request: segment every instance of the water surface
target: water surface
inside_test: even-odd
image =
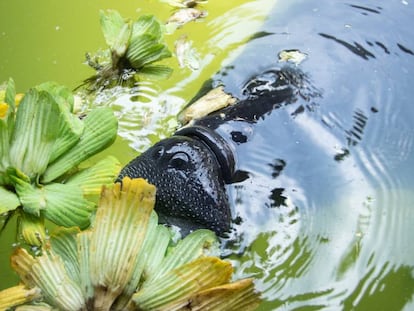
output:
[[[242,99],[245,85],[268,69],[282,67],[278,59],[278,52],[295,49],[307,54],[307,59],[296,66],[309,77],[309,83],[319,95],[310,98],[304,97],[269,114],[265,122],[258,123],[256,144],[240,151],[241,164],[254,177],[228,187],[233,213],[241,221],[223,251],[236,267],[236,276],[255,276],[264,299],[260,310],[414,310],[414,250],[412,243],[414,216],[414,164],[413,131],[414,113],[411,105],[414,94],[414,36],[411,28],[414,18],[413,4],[408,1],[364,1],[360,2],[328,1],[235,1],[231,3],[211,0],[202,7],[210,13],[203,21],[188,24],[167,39],[171,46],[184,33],[193,42],[199,56],[200,70],[180,68],[175,58],[167,61],[176,70],[168,81],[143,81],[138,88],[128,92],[121,88],[100,95],[95,104],[111,106],[120,118],[119,140],[108,152],[116,155],[124,164],[158,140],[172,134],[177,126],[175,115],[198,91],[203,83],[210,78],[225,85],[227,91]],[[153,1],[127,1],[121,5],[115,1],[73,1],[67,4],[44,0],[29,4],[20,0],[12,3],[1,2],[0,8],[10,13],[0,21],[0,81],[13,76],[21,92],[42,81],[53,80],[74,87],[92,73],[82,62],[84,53],[104,46],[98,23],[98,9],[103,8],[117,8],[123,15],[134,17],[142,13],[155,12],[160,19],[166,20],[173,10],[166,5]],[[10,227],[0,244],[0,289],[15,284],[16,280],[8,268],[8,259],[14,230]],[[269,143],[260,139],[267,137],[274,132],[274,140]]]

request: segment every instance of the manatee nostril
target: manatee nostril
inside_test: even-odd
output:
[[[151,154],[151,158],[154,158],[152,159],[157,160],[163,156],[165,148],[162,146],[155,146]]]
[[[170,168],[180,169],[184,169],[188,167],[188,164],[190,160],[189,156],[186,153],[182,152],[178,152],[174,154],[169,161],[168,166]]]

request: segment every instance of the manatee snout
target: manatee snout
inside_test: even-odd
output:
[[[159,142],[126,165],[122,170],[117,180],[127,176],[134,178],[142,177],[157,187],[155,210],[159,214],[160,222],[179,226],[184,234],[199,228],[206,228],[215,231],[217,235],[222,235],[229,230],[231,217],[230,210],[221,169],[214,152],[205,144],[196,138],[183,136],[174,136]]]

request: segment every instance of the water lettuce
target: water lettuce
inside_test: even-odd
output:
[[[163,65],[153,64],[172,55],[163,39],[165,28],[153,15],[145,15],[141,16],[136,20],[125,19],[115,10],[100,11],[100,21],[101,27],[108,49],[100,52],[93,56],[87,55],[88,64],[92,67],[97,70],[97,74],[85,81],[93,89],[98,89],[113,86],[120,83],[136,82],[140,76],[145,76],[161,78],[169,77],[173,69]]]
[[[33,257],[23,248],[17,248],[11,258],[12,267],[18,274],[25,287],[17,286],[0,293],[0,298],[7,295],[16,299],[6,299],[0,306],[4,308],[25,304],[19,308],[35,307],[42,302],[42,308],[65,310],[233,310],[252,310],[257,307],[259,299],[251,279],[247,279],[231,282],[232,270],[231,264],[213,256],[219,252],[215,234],[208,230],[198,230],[176,243],[172,243],[172,235],[166,227],[158,224],[157,215],[153,210],[155,199],[155,187],[142,179],[130,179],[126,177],[121,184],[117,183],[110,187],[103,187],[93,227],[82,232],[77,228],[61,228],[52,235],[41,256]]]
[[[115,140],[117,132],[117,120],[110,109],[104,108],[92,110],[82,121],[73,113],[74,105],[73,95],[67,88],[55,83],[48,82],[31,89],[22,97],[16,97],[14,82],[10,78],[1,98],[0,133],[1,140],[0,159],[0,192],[2,199],[0,203],[0,216],[5,219],[15,213],[19,215],[22,235],[28,243],[40,246],[45,239],[44,220],[48,219],[58,225],[67,227],[76,226],[87,228],[90,223],[90,217],[95,205],[89,198],[99,194],[101,185],[112,183],[121,166],[114,157],[108,157],[84,170],[78,170],[79,164],[110,145]]]

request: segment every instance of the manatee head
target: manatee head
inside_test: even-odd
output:
[[[133,178],[142,177],[157,187],[155,209],[159,216],[160,222],[179,226],[185,234],[192,230],[203,228],[211,229],[220,235],[229,230],[231,215],[227,197],[225,192],[224,181],[221,168],[214,152],[204,143],[195,137],[181,136],[173,136],[157,143],[132,161],[123,168],[118,178],[120,181],[125,175]]]

